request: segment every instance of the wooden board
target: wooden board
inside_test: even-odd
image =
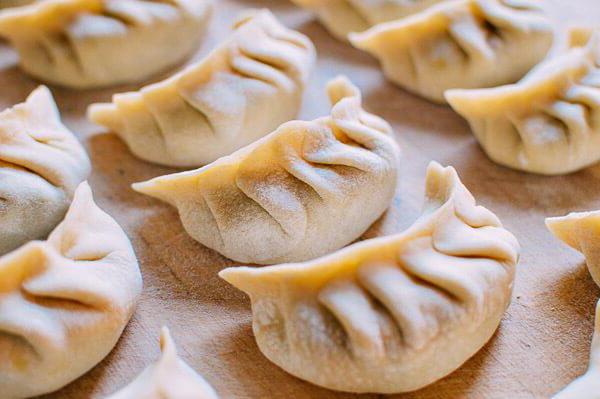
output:
[[[307,13],[282,0],[217,0],[217,10],[209,35],[197,56],[205,55],[216,42],[226,36],[238,10],[249,7],[269,7],[288,25],[312,37],[321,56],[300,116],[306,120],[329,113],[329,106],[322,90],[326,81],[340,72],[349,75],[363,90],[367,108],[387,119],[395,127],[397,139],[403,150],[399,187],[391,210],[366,233],[365,238],[399,232],[416,219],[421,205],[426,165],[431,159],[456,167],[464,182],[481,204],[495,211],[524,247],[516,281],[514,300],[497,334],[478,354],[452,375],[417,393],[394,396],[400,398],[512,398],[547,398],[585,370],[588,358],[594,306],[600,292],[589,277],[582,256],[557,242],[544,227],[544,217],[582,210],[600,209],[600,165],[565,177],[542,177],[515,172],[493,164],[481,151],[464,121],[448,107],[433,105],[385,82],[374,59],[330,37]],[[140,305],[115,350],[91,372],[49,398],[102,398],[126,384],[159,355],[158,336],[161,325],[169,325],[184,359],[210,381],[223,398],[354,398],[358,396],[324,390],[290,376],[261,356],[251,333],[249,302],[245,296],[218,278],[216,272],[233,263],[192,240],[183,230],[175,209],[132,191],[129,184],[174,171],[135,159],[120,140],[85,121],[85,110],[89,103],[109,100],[111,94],[134,86],[82,92],[53,88],[65,121],[85,144],[95,168],[90,180],[98,203],[119,221],[131,238],[141,264],[145,285]],[[4,47],[0,51],[0,108],[22,101],[37,84],[14,67],[16,56]],[[544,0],[549,2],[558,21],[600,22],[600,3],[596,0]],[[377,394],[360,396],[375,399]]]

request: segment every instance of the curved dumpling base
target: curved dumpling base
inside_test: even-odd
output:
[[[442,0],[320,0],[291,0],[296,4],[314,12],[330,33],[341,40],[346,41],[349,33],[356,32],[361,32],[376,24],[399,19],[423,10],[442,1]]]
[[[131,383],[121,390],[106,399],[219,399],[213,388],[178,356],[175,345],[167,328],[163,327],[160,339],[160,343],[162,354],[159,360],[147,368]]]
[[[45,0],[26,6],[4,11],[0,17],[0,35],[8,39],[20,54],[20,66],[29,74],[43,81],[74,88],[90,88],[143,81],[164,70],[181,62],[197,48],[212,11],[212,0]]]
[[[50,92],[46,87],[40,87],[31,93],[26,101],[0,113],[0,256],[31,240],[45,238],[50,232],[64,217],[77,185],[86,179],[91,169],[90,162],[85,151],[71,132],[61,122],[58,110]]]
[[[0,383],[3,397],[14,399],[36,396],[57,390],[84,374],[98,363],[112,350],[129,320],[141,291],[142,281],[136,258],[128,238],[117,223],[95,205],[88,183],[82,183],[77,190],[70,208],[64,220],[50,235],[47,241],[34,241],[0,258]]]
[[[259,348],[273,362],[295,376],[330,389],[361,393],[397,393],[417,390],[451,373],[479,350],[495,332],[510,301],[519,248],[517,241],[502,225],[492,212],[475,204],[474,198],[462,184],[453,168],[444,168],[433,162],[428,169],[425,207],[422,217],[404,233],[361,242],[319,259],[304,263],[257,268],[241,267],[224,269],[219,276],[249,295],[252,301],[253,329]]]
[[[595,326],[595,330],[591,346],[590,363],[588,370],[584,375],[574,381],[551,399],[598,399],[600,396],[600,301],[596,307]]]
[[[406,19],[380,24],[365,32],[350,35],[350,40],[354,46],[370,53],[379,59],[388,78],[404,88],[435,102],[445,102],[444,91],[454,88],[474,88],[489,87],[516,82],[545,57],[553,42],[553,29],[550,22],[539,9],[539,4],[528,0],[454,0],[439,4]]]
[[[446,98],[455,111],[468,120],[475,135],[484,150],[493,161],[518,170],[547,175],[567,174],[586,167],[600,160],[600,35],[592,36],[587,46],[574,48],[562,55],[544,62],[537,67],[519,83],[497,88],[477,90],[451,90],[446,93]]]
[[[266,9],[247,16],[238,23],[232,36],[204,59],[163,82],[148,86],[137,92],[114,95],[113,103],[91,105],[88,114],[91,120],[114,131],[124,140],[135,155],[145,160],[171,166],[197,167],[211,162],[257,140],[296,116],[301,104],[303,91],[315,61],[315,48],[306,36],[286,28]]]
[[[572,213],[566,216],[546,219],[546,225],[553,234],[571,247],[584,254],[587,262],[588,270],[596,283],[600,288],[600,210],[594,212]]]
[[[391,127],[383,120],[362,110],[360,91],[344,78],[339,78],[329,82],[328,91],[333,107],[330,116],[309,122],[294,121],[283,124],[279,129],[254,143],[201,169],[156,178],[144,183],[133,184],[135,190],[162,200],[178,208],[184,227],[193,238],[227,257],[241,262],[264,264],[311,259],[341,247],[358,238],[387,208],[395,193],[399,152],[397,146],[391,137]]]

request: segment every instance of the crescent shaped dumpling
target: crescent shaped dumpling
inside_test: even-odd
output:
[[[199,375],[178,356],[175,345],[168,329],[163,327],[160,338],[161,356],[157,362],[149,366],[130,384],[116,393],[106,399],[219,399],[213,388]]]
[[[442,1],[443,0],[292,0],[295,4],[314,12],[330,33],[345,42],[349,33],[363,31],[379,23],[395,20],[414,14]]]
[[[184,227],[193,238],[229,258],[240,262],[262,264],[307,260],[337,249],[360,237],[384,212],[393,198],[396,186],[399,151],[391,136],[392,130],[387,122],[362,110],[360,91],[345,78],[340,77],[330,82],[327,88],[333,107],[330,115],[310,122],[296,121],[285,123],[274,132],[226,157],[197,170],[160,177],[132,186],[135,190],[167,202],[178,208]]]
[[[546,218],[546,223],[547,227],[555,236],[574,249],[584,254],[587,262],[588,270],[596,283],[600,288],[600,211],[573,213],[563,217]]]
[[[590,362],[588,370],[584,375],[574,381],[551,399],[598,399],[600,396],[600,302],[596,305],[595,329],[592,341],[590,355]]]
[[[249,295],[252,303],[253,329],[259,348],[266,357],[291,374],[325,388],[349,392],[390,394],[417,390],[436,381],[454,371],[481,348],[495,332],[510,301],[519,249],[518,242],[501,224],[492,212],[476,204],[473,197],[460,181],[455,170],[432,163],[429,167],[426,180],[426,201],[423,214],[411,228],[400,234],[363,241],[327,256],[304,263],[278,265],[260,268],[236,267],[223,270],[219,276]]]
[[[49,90],[42,86],[32,92],[26,101],[0,113],[0,256],[31,240],[45,238],[65,215],[77,186],[88,177],[91,167],[89,159],[85,151],[74,136],[61,122],[58,110]]]
[[[553,29],[549,20],[539,8],[540,4],[527,0],[454,0],[439,4],[411,17],[378,25],[365,32],[350,35],[350,40],[354,46],[370,53],[380,60],[385,74],[393,82],[410,91],[436,102],[445,103],[444,92],[449,89],[490,87],[516,82],[545,57],[553,42]]]
[[[46,82],[73,88],[90,88],[143,81],[164,70],[181,62],[197,48],[212,11],[212,2],[208,0],[44,0],[27,6],[5,10],[0,15],[0,35],[9,40],[19,54],[21,68],[34,77]]]
[[[2,398],[16,399],[36,396],[57,390],[81,376],[97,364],[112,350],[133,313],[136,302],[141,293],[142,281],[136,257],[127,236],[115,221],[95,205],[89,186],[84,182],[79,187],[64,221],[51,233],[47,241],[33,241],[0,258],[0,383]]]
[[[91,105],[88,114],[91,120],[114,131],[124,140],[135,155],[150,162],[179,167],[198,167],[209,163],[255,141],[296,116],[301,106],[303,92],[316,58],[314,45],[306,36],[285,27],[266,9],[246,16],[237,23],[233,35],[204,59],[162,82],[148,86],[139,91],[114,95],[112,103]]]
[[[471,90],[452,90],[447,92],[446,98],[455,111],[468,120],[475,135],[484,150],[493,161],[518,170],[547,175],[567,174],[586,167],[600,161],[600,82],[600,36],[595,35],[585,47],[576,47],[557,57],[542,63],[521,81],[515,84],[491,89]]]

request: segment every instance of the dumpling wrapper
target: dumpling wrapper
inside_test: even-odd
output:
[[[587,372],[582,376],[574,381],[551,399],[600,399],[600,301],[596,307],[595,325],[595,329],[592,341],[590,355],[590,363]]]
[[[553,26],[543,12],[540,3],[528,0],[452,0],[440,4],[405,19],[380,24],[365,32],[350,35],[350,41],[355,47],[367,51],[381,61],[385,75],[393,82],[406,89],[435,102],[445,103],[444,92],[449,89],[490,87],[516,82],[545,57],[553,44]]]
[[[37,396],[57,390],[79,377],[96,365],[113,349],[132,314],[142,289],[142,280],[135,254],[125,233],[113,219],[95,205],[89,186],[84,182],[77,189],[71,206],[64,220],[50,235],[47,241],[33,241],[0,258],[0,394],[3,398],[16,399]]]
[[[445,95],[453,109],[469,121],[473,132],[484,150],[494,162],[517,170],[546,175],[555,175],[571,173],[600,161],[600,36],[596,33],[584,47],[576,47],[539,65],[521,81],[515,84],[491,89],[471,90],[450,90]],[[583,40],[580,36],[573,43],[578,45]]]
[[[0,255],[15,249],[31,240],[46,238],[50,232],[64,217],[78,185],[88,177],[91,169],[90,161],[85,151],[73,134],[61,122],[59,112],[49,90],[42,86],[32,92],[26,101],[0,113]]]
[[[135,155],[145,160],[170,166],[195,167],[205,165],[259,139],[289,120],[296,117],[301,105],[303,93],[315,61],[315,50],[311,40],[298,32],[285,28],[267,9],[247,15],[236,24],[233,35],[205,58],[164,81],[146,87],[137,92],[114,95],[112,104],[93,104],[87,112],[91,120],[112,130],[124,140]]]
[[[555,217],[546,219],[546,224],[548,228],[555,236],[574,249],[584,254],[589,272],[596,283],[600,288],[600,211],[573,213],[563,217]]]
[[[21,68],[34,77],[46,82],[73,88],[91,88],[144,81],[156,74],[181,62],[197,48],[212,13],[212,0],[44,0],[26,6],[3,11],[0,15],[0,35],[10,41],[19,54]]]
[[[106,399],[218,399],[217,394],[211,386],[178,356],[175,345],[168,329],[163,327],[160,339],[160,345],[162,353],[161,358],[155,363],[146,368],[132,383]]]
[[[252,303],[254,336],[262,353],[274,363],[293,375],[325,388],[349,392],[390,394],[417,390],[438,380],[457,369],[486,343],[495,332],[510,301],[516,266],[519,256],[519,244],[492,212],[476,204],[474,199],[461,182],[455,170],[432,163],[429,167],[426,180],[426,199],[423,214],[412,227],[400,234],[363,241],[327,256],[304,263],[278,265],[260,268],[234,267],[223,270],[219,276],[249,295]]]
[[[291,0],[296,4],[314,12],[330,33],[341,40],[346,41],[349,33],[363,31],[379,23],[400,19],[423,10],[443,0]]]
[[[340,77],[330,82],[327,88],[333,107],[330,116],[311,121],[293,121],[284,124],[274,132],[248,146],[201,169],[164,176],[132,185],[135,190],[166,202],[178,208],[184,227],[195,240],[233,260],[248,263],[266,264],[310,259],[340,248],[358,238],[386,210],[394,196],[397,180],[399,150],[391,136],[392,130],[387,122],[362,110],[360,91],[345,78]]]

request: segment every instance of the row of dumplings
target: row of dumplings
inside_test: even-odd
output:
[[[448,102],[453,109],[468,120],[474,134],[484,150],[493,161],[517,170],[546,175],[568,174],[596,163],[600,160],[600,37],[578,30],[573,32],[570,48],[562,48],[552,56],[548,56],[553,43],[560,43],[561,39],[548,18],[545,2],[528,0],[424,0],[408,1],[400,0],[366,1],[293,0],[298,4],[312,10],[334,35],[373,55],[381,61],[385,75],[394,83],[435,102]]]
[[[392,393],[419,389],[454,371],[485,344],[495,331],[510,300],[520,246],[491,211],[478,206],[453,169],[433,163],[427,172],[424,214],[402,234],[370,240],[338,250],[360,236],[387,209],[396,189],[399,152],[386,122],[362,109],[360,91],[343,77],[332,80],[326,89],[332,104],[331,115],[308,122],[284,122],[295,117],[316,54],[310,39],[281,25],[267,10],[240,17],[230,38],[203,59],[165,80],[135,92],[116,95],[112,103],[91,106],[89,118],[118,132],[140,158],[169,165],[204,167],[134,185],[134,189],[177,206],[186,230],[198,241],[239,262],[265,264],[304,262],[261,268],[229,268],[220,276],[249,294],[252,300],[253,328],[259,347],[270,360],[292,374],[321,386],[342,391]],[[128,239],[112,219],[95,207],[85,182],[90,166],[84,151],[61,123],[48,91],[41,87],[24,104],[0,114],[0,130],[9,145],[0,148],[2,172],[21,173],[33,182],[30,191],[15,183],[6,185],[8,214],[15,218],[6,234],[15,236],[7,252],[26,244],[0,258],[0,272],[5,273],[6,295],[0,296],[0,305],[11,306],[0,321],[8,361],[0,365],[0,385],[8,387],[8,397],[25,397],[55,390],[88,371],[111,350],[132,313],[141,288],[141,275]],[[39,203],[48,203],[58,216],[71,204],[64,221],[50,234],[48,241],[27,243],[57,223],[48,219],[46,229],[22,235],[21,223]],[[575,216],[551,225],[566,226],[561,236],[578,244],[577,232],[588,238],[592,223],[571,222],[588,219]],[[28,14],[75,2],[48,0],[3,16]],[[128,390],[145,389],[157,379],[140,377]],[[76,267],[80,262],[95,262],[97,269]],[[27,204],[31,191],[45,197]],[[93,335],[96,345],[79,350]],[[40,212],[34,226],[52,212]],[[184,380],[202,381],[191,372]],[[166,373],[182,363],[171,361]],[[33,312],[32,318],[9,317]],[[203,383],[196,387],[214,393]],[[94,310],[93,315],[80,316],[87,310]]]
[[[454,371],[490,339],[509,304],[519,255],[519,244],[493,213],[477,204],[452,167],[432,163],[427,171],[424,213],[410,228],[400,234],[368,240],[314,260],[261,268],[235,267],[223,270],[220,276],[249,295],[252,301],[253,329],[259,348],[269,359],[293,375],[324,387],[341,391],[393,393],[417,390]],[[89,186],[82,181],[90,168],[84,151],[60,121],[48,89],[40,88],[24,103],[0,113],[0,133],[3,140],[2,173],[14,171],[54,187],[67,180],[62,171],[79,166],[69,154],[76,153],[83,169],[70,183],[78,186],[73,193],[63,192],[73,200],[62,222],[52,231],[46,241],[32,241],[0,258],[0,383],[3,398],[23,398],[54,391],[88,371],[111,351],[131,316],[141,292],[142,280],[132,245],[117,223],[95,205]],[[163,354],[157,363],[148,367],[136,380],[109,398],[168,397],[179,398],[196,397],[217,398],[215,391],[178,357],[167,329],[162,331],[161,344]],[[589,213],[548,220],[549,227],[558,237],[586,254],[592,275],[599,280],[600,266],[598,243],[600,213]],[[565,390],[557,398],[585,398],[596,378],[597,369],[591,366],[591,371]],[[6,197],[8,208],[29,196],[27,191]],[[20,166],[19,155],[26,161],[34,153],[42,166]],[[45,191],[45,185],[34,189]]]
[[[404,233],[365,241],[309,262],[260,268],[234,267],[220,272],[222,277],[251,296],[254,317],[253,328],[259,347],[269,359],[295,376],[328,388],[345,391],[390,393],[416,390],[450,373],[480,349],[495,331],[510,300],[519,250],[518,243],[492,212],[478,206],[453,169],[432,163],[426,176],[426,200],[422,216]],[[66,216],[44,242],[32,241],[0,258],[0,273],[2,284],[0,328],[0,354],[7,357],[0,367],[0,381],[7,398],[21,398],[56,390],[93,367],[112,349],[132,313],[141,290],[141,276],[130,242],[115,221],[95,206],[87,183],[79,183],[89,171],[87,157],[70,132],[61,124],[48,90],[43,87],[33,92],[28,101],[0,114],[3,164],[2,173],[22,173],[22,180],[35,179],[73,199]],[[550,220],[549,227],[564,241],[588,254],[591,273],[598,279],[600,263],[597,244],[600,215],[592,213]],[[175,358],[166,332],[164,359],[123,392],[154,388],[162,379],[148,378],[148,373],[181,373],[194,389],[210,389]],[[6,195],[8,209],[29,198],[28,190]],[[71,186],[80,186],[71,193],[58,182],[70,180]],[[79,168],[78,177],[63,176],[65,171]],[[35,158],[41,166],[19,162],[19,154],[22,162]],[[35,191],[47,191],[47,186],[34,186]],[[13,182],[2,189],[22,187]],[[584,385],[587,377],[575,384]]]

